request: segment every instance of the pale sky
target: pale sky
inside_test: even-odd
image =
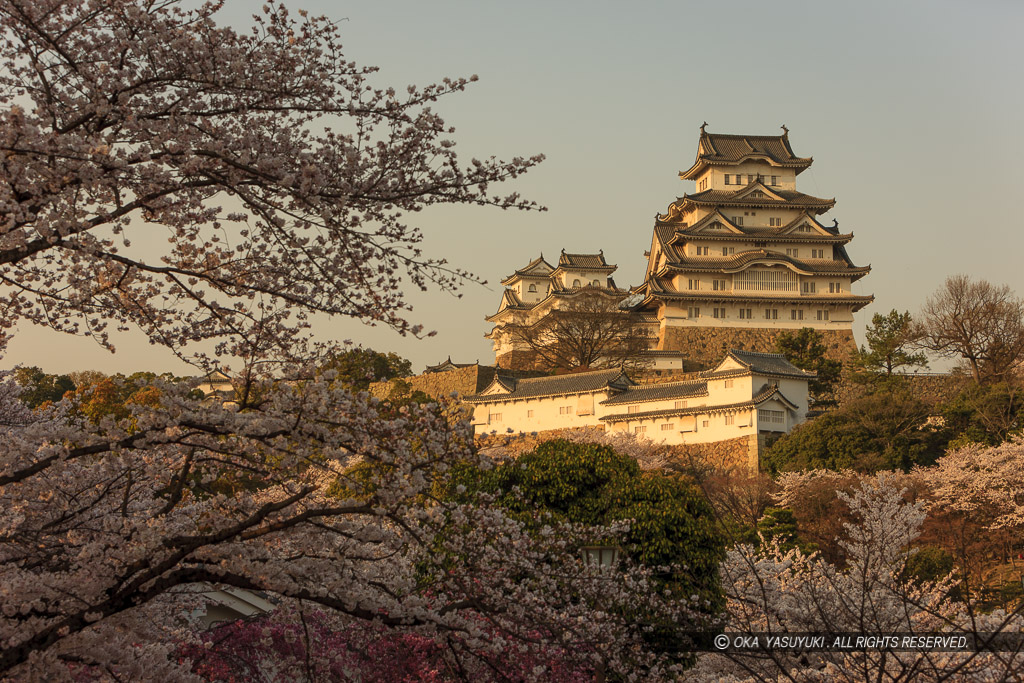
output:
[[[847,251],[857,265],[871,264],[873,272],[853,285],[856,294],[875,294],[876,302],[859,313],[854,331],[859,343],[872,314],[917,309],[949,274],[964,273],[1024,292],[1024,241],[1015,170],[1024,158],[1024,42],[1024,2],[880,1],[595,2],[364,0],[287,2],[342,21],[348,58],[382,68],[377,82],[397,88],[478,73],[480,81],[434,107],[457,130],[454,137],[465,157],[547,155],[546,162],[510,187],[548,207],[545,213],[504,212],[476,207],[440,208],[415,216],[425,235],[424,249],[491,282],[488,286],[466,284],[461,300],[437,292],[409,293],[415,309],[410,318],[438,334],[422,341],[346,320],[325,321],[317,330],[322,339],[344,339],[409,358],[417,371],[450,355],[456,362],[494,363],[484,316],[495,312],[501,296],[500,280],[542,252],[552,263],[562,248],[572,252],[604,251],[619,287],[640,284],[655,214],[694,186],[677,178],[693,162],[701,122],[718,133],[777,134],[786,123],[795,152],[816,160],[798,179],[798,190],[838,201],[822,218],[856,234]],[[114,357],[89,341],[26,327],[19,329],[1,365],[36,364],[53,373],[93,368],[107,372],[143,370],[187,372],[187,367],[135,334],[118,338]],[[228,0],[222,20],[242,29],[259,2]]]

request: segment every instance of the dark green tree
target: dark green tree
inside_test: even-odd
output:
[[[765,511],[763,516],[758,522],[750,540],[754,543],[758,543],[763,539],[765,543],[774,540],[779,542],[781,548],[785,550],[799,548],[802,552],[809,553],[817,549],[817,544],[804,542],[800,537],[798,523],[792,510],[788,508],[769,507]]]
[[[959,446],[975,443],[994,445],[1001,443],[1014,434],[1024,431],[1024,388],[1019,383],[999,382],[995,383],[968,386],[942,406],[942,415],[948,428],[954,436],[952,445]]]
[[[76,390],[74,382],[66,375],[54,375],[43,372],[38,366],[23,367],[16,368],[14,375],[15,380],[23,389],[20,399],[29,407],[34,409],[47,402],[57,402],[61,400],[65,393]]]
[[[630,519],[630,527],[622,545],[622,553],[631,560],[650,567],[677,565],[676,570],[660,575],[663,586],[683,598],[695,595],[708,600],[707,614],[717,613],[723,603],[718,566],[724,558],[726,544],[708,501],[690,479],[679,475],[641,470],[634,458],[618,454],[609,446],[554,440],[539,444],[536,449],[489,471],[468,469],[455,476],[453,487],[463,484],[467,490],[458,496],[468,501],[479,491],[496,496],[496,502],[539,531],[547,522],[539,512],[549,512],[555,519],[596,526]],[[679,624],[652,629],[651,642],[668,651],[679,647]],[[608,540],[595,536],[595,545]]]
[[[839,470],[848,468],[863,472],[897,468],[906,470],[915,465],[929,465],[942,455],[949,440],[949,431],[929,426],[927,420],[931,412],[930,407],[907,390],[902,388],[895,391],[881,391],[846,402],[843,406],[798,427],[771,446],[765,454],[764,460],[767,468],[774,472],[821,468]]]
[[[821,334],[810,328],[803,328],[795,333],[784,333],[778,337],[776,344],[778,351],[786,357],[795,366],[802,369],[817,372],[817,378],[808,383],[812,408],[826,408],[836,405],[835,388],[841,376],[842,364],[826,356],[827,350]]]
[[[321,366],[321,371],[334,370],[337,374],[336,381],[343,383],[354,391],[366,391],[371,383],[409,376],[413,374],[411,362],[393,352],[383,353],[361,347],[357,347],[334,355]]]
[[[913,351],[913,346],[921,337],[920,327],[916,326],[909,311],[901,313],[894,309],[885,315],[876,313],[865,333],[867,347],[862,347],[857,356],[857,366],[865,372],[874,375],[882,374],[889,376],[901,368],[928,367],[927,357],[922,351]]]

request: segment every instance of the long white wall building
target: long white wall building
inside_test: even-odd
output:
[[[714,370],[696,374],[693,379],[655,384],[636,384],[622,369],[602,370],[567,375],[515,380],[498,375],[481,393],[463,399],[473,405],[476,433],[527,433],[558,429],[601,426],[610,431],[628,431],[668,444],[715,442],[763,432],[787,432],[806,419],[808,408],[808,381],[816,376],[793,366],[780,354],[732,350]]]

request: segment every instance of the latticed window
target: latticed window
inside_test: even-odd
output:
[[[752,268],[733,275],[733,286],[734,290],[758,291],[789,291],[794,292],[798,290],[798,282],[797,275],[791,271],[782,269]]]
[[[780,410],[766,409],[759,409],[758,414],[759,420],[763,422],[779,424],[784,424],[785,418],[784,412]]]

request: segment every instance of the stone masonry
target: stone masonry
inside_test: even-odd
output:
[[[726,327],[666,327],[659,346],[659,350],[683,351],[693,360],[710,365],[719,361],[732,349],[747,350],[772,353],[777,352],[776,343],[779,336],[785,333],[794,333],[798,330],[786,329],[762,329]],[[822,336],[827,349],[826,356],[844,363],[849,359],[849,354],[857,349],[851,330],[817,330]]]

